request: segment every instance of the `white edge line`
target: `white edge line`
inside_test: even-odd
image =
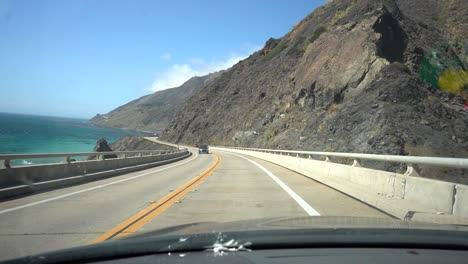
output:
[[[34,202],[19,206],[10,208],[8,209],[0,210],[0,215],[6,213],[37,205],[64,198],[72,196],[78,194],[98,189],[102,188],[119,183],[135,179],[146,176],[153,173],[162,171],[179,166],[194,160],[199,155],[195,151],[195,156],[188,160],[161,169],[155,170],[127,178],[104,184],[83,190],[77,191],[62,195]]]
[[[302,207],[309,216],[320,216],[320,213],[319,213],[311,206],[305,201],[295,192],[276,176],[264,167],[256,162],[245,157],[240,155],[229,153],[231,154],[245,159],[249,161],[258,167],[262,170],[268,175],[286,192]]]

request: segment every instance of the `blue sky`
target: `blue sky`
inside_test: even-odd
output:
[[[287,33],[293,26],[325,1],[321,0],[300,0],[278,1],[265,0],[207,1],[189,1],[175,0],[171,1],[61,0],[50,1],[32,0],[0,0],[0,112],[23,113],[71,117],[90,118],[97,113],[105,113],[134,99],[157,90],[178,86],[193,75],[201,75],[228,67],[263,46],[269,37],[280,37]]]

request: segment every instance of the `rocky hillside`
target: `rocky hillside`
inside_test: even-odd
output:
[[[468,49],[468,2],[461,0],[334,0],[310,14],[281,39],[269,39],[261,50],[235,65],[198,91],[186,101],[161,137],[165,140],[184,143],[203,142],[212,144],[275,148],[393,154],[468,157],[468,112],[464,110],[464,100],[468,99],[467,53]],[[427,170],[426,175],[430,177],[440,172]],[[467,172],[457,171],[457,176]]]
[[[156,92],[154,93],[137,99],[117,108],[106,114],[102,115],[98,114],[89,121],[96,125],[109,127],[120,128],[142,131],[159,132],[165,129],[174,116],[176,112],[187,98],[191,96],[206,84],[211,82],[220,73],[215,73],[200,77],[194,77],[189,80],[179,87]]]

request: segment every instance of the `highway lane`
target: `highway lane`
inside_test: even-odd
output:
[[[216,156],[220,157],[221,162],[214,172],[181,199],[156,215],[141,227],[135,228],[136,233],[144,232],[181,224],[209,221],[220,222],[273,217],[321,215],[389,217],[379,211],[308,178],[284,168],[255,158],[222,152],[215,152],[215,154],[197,155],[185,160],[155,168],[89,183],[42,193],[0,203],[0,251],[1,259],[37,253],[45,251],[87,244],[113,230],[120,224],[161,200],[191,180],[200,175],[215,163]],[[38,204],[33,203],[58,198],[58,199]],[[17,208],[31,203],[34,205],[24,208]]]
[[[180,203],[175,204],[136,232],[141,233],[153,230],[196,222],[221,222],[276,217],[289,217],[310,215],[302,206],[263,170],[248,160],[253,161],[274,175],[300,197],[320,215],[329,216],[351,216],[388,218],[389,216],[367,205],[333,189],[302,175],[277,165],[256,158],[218,151],[212,151],[221,156],[222,162],[218,169],[192,192],[185,196]]]
[[[0,259],[4,259],[86,244],[124,220],[161,198],[199,174],[214,162],[214,157],[209,155],[201,156],[196,154],[187,159],[174,163],[150,169],[66,188],[54,190],[0,203]],[[5,211],[49,199],[53,199],[58,197],[59,199],[8,212]],[[62,198],[60,197],[84,190],[90,190]],[[140,175],[144,175],[138,178],[132,178]],[[108,184],[112,185],[102,186]]]

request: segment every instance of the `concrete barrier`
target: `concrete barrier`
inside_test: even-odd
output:
[[[48,189],[67,186],[75,184],[109,177],[162,165],[180,160],[190,156],[192,154],[187,150],[181,150],[174,153],[150,156],[133,157],[98,160],[80,161],[69,163],[62,163],[39,165],[34,165],[0,169],[0,199],[16,196]]]
[[[453,214],[456,215],[468,217],[468,186],[459,184],[458,183],[455,187],[455,193],[456,191],[455,197]]]
[[[401,219],[410,219],[419,214],[424,215],[424,219],[433,222],[468,223],[468,186],[459,184],[411,176],[390,172],[330,162],[292,156],[273,154],[261,151],[257,151],[215,147],[214,149],[256,157],[276,164],[297,172],[342,192]]]

